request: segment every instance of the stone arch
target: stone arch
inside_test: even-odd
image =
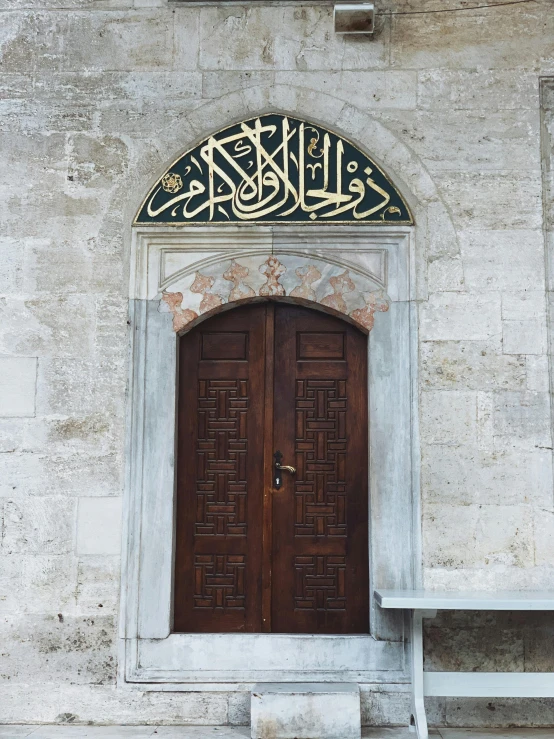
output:
[[[179,271],[171,276],[162,290],[159,310],[172,313],[174,332],[183,333],[215,313],[248,302],[254,302],[266,299],[276,299],[301,303],[339,316],[354,324],[366,334],[373,328],[375,312],[387,312],[390,302],[380,277],[356,266],[336,260],[330,261],[310,255],[290,253],[283,254],[263,253],[248,255],[238,253],[216,261],[210,260]]]
[[[390,172],[410,208],[417,226],[413,233],[414,263],[413,297],[423,299],[427,298],[427,255],[431,256],[435,264],[440,264],[436,260],[456,260],[459,255],[457,234],[449,212],[426,166],[404,140],[372,116],[371,109],[362,108],[336,96],[309,88],[292,85],[274,85],[270,86],[254,86],[230,93],[205,103],[180,120],[179,131],[181,146],[176,146],[176,130],[173,122],[159,128],[152,137],[144,141],[143,146],[137,153],[133,182],[142,183],[139,189],[129,188],[129,180],[122,180],[115,193],[106,216],[106,229],[111,226],[112,219],[120,220],[122,207],[126,223],[132,223],[145,194],[153,186],[179,153],[183,153],[201,142],[209,133],[249,117],[273,111],[311,120],[324,126],[332,125],[334,130],[347,138],[363,150],[370,152],[373,159],[385,171]]]

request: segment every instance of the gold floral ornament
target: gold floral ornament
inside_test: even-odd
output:
[[[162,177],[161,183],[163,190],[169,193],[176,193],[182,189],[183,185],[182,179],[180,175],[175,173],[169,172]]]

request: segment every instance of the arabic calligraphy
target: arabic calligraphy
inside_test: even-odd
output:
[[[401,195],[375,163],[351,143],[320,126],[277,114],[269,114],[231,126],[209,138],[175,162],[149,193],[136,219],[136,223],[217,223],[254,221],[283,223],[300,222],[342,222],[346,221],[393,224],[412,223],[411,214]]]

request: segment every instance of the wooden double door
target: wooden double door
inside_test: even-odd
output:
[[[347,322],[319,312],[289,304],[268,302],[243,306],[208,319],[180,339],[177,466],[177,512],[174,617],[174,631],[187,632],[368,633],[369,622],[367,418],[367,338]]]

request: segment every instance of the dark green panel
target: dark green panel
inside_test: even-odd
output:
[[[398,191],[374,162],[351,143],[322,127],[278,114],[268,114],[232,126],[212,136],[177,160],[149,193],[136,217],[136,224],[193,224],[241,222],[280,223],[338,223],[351,222],[381,224],[409,224],[413,222],[409,209]]]

